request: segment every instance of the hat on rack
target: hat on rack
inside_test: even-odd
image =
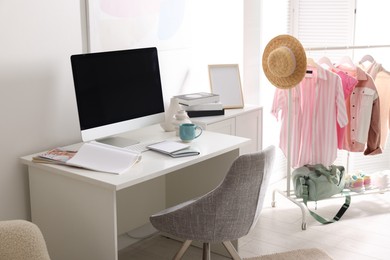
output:
[[[291,88],[298,84],[303,78],[305,76],[307,63],[305,51],[301,43],[295,38],[289,35],[279,35],[270,41],[265,48],[262,59],[262,64],[264,72],[269,81],[277,88],[286,89]]]

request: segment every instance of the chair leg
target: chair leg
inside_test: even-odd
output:
[[[191,244],[192,242],[192,240],[186,240],[182,245],[182,246],[178,252],[176,254],[173,259],[176,260],[180,260],[183,256],[186,251]]]
[[[240,256],[239,257],[238,253],[231,242],[229,241],[226,241],[222,242],[224,246],[229,253],[233,259],[234,260],[242,260]]]
[[[202,260],[209,260],[211,259],[210,252],[210,243],[203,243],[203,256]]]

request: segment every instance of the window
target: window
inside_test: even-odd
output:
[[[354,33],[355,9],[355,0],[330,0],[326,1],[318,0],[291,0],[291,11],[290,9],[292,20],[291,33],[300,40],[305,48],[316,47],[339,46],[349,46],[354,45]],[[332,51],[332,53],[322,52],[308,52],[307,54],[315,60],[326,54],[327,56],[332,55],[328,58],[335,58],[339,56],[345,55],[345,50],[343,51]]]

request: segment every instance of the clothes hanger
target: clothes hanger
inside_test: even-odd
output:
[[[328,57],[324,56],[318,60],[317,63],[323,67],[325,67],[322,65],[326,65],[325,68],[330,69],[336,69],[334,65]]]
[[[356,69],[356,66],[352,60],[349,56],[345,56],[341,57],[340,61],[337,63],[335,67],[339,67],[341,65],[346,65],[352,68],[352,69]]]
[[[366,55],[364,56],[363,56],[361,60],[360,59],[359,64],[361,64],[367,61],[373,63],[375,62],[374,58],[370,55]]]
[[[366,62],[370,62],[372,64],[376,62],[374,58],[370,55],[367,55],[363,56],[361,60],[360,59],[359,64],[362,64]],[[390,72],[385,69],[382,67],[383,68],[383,72],[384,72],[389,75],[390,75]]]
[[[312,68],[307,68],[310,67],[317,67],[317,63],[312,59],[313,58],[307,57],[307,63],[306,76],[304,77],[310,77],[311,79],[313,72]]]
[[[317,63],[315,62],[313,58],[308,57],[307,60],[307,66],[317,67]]]

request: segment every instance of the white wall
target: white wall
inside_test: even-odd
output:
[[[244,14],[243,21],[244,19],[243,32],[244,36],[243,59],[243,93],[245,102],[249,104],[259,104],[261,99],[260,90],[260,77],[262,69],[262,54],[261,31],[261,18],[262,2],[259,0],[244,0]]]
[[[80,15],[80,1],[26,0],[5,0],[0,2],[0,110],[1,130],[0,141],[1,145],[0,156],[0,220],[19,218],[26,219],[30,217],[27,168],[20,164],[18,157],[53,147],[70,143],[80,140],[77,116],[69,58],[71,54],[82,51]]]
[[[274,1],[261,0],[262,6],[261,4],[260,15],[261,19],[260,23],[261,27],[261,45],[260,49],[262,58],[263,51],[270,40],[278,35],[288,33],[288,21],[289,17],[288,12],[288,4],[289,0],[272,0]],[[265,76],[261,65],[260,94],[261,103],[263,107],[263,146],[266,147],[272,144],[279,148],[279,142],[280,124],[270,112],[273,100],[275,88],[268,80]],[[271,181],[272,182],[278,181],[286,176],[286,161],[283,153],[280,149],[276,149],[276,161],[274,170]]]
[[[34,0],[2,0],[0,4],[0,109],[1,130],[0,141],[1,146],[0,157],[0,220],[11,219],[30,219],[30,212],[27,168],[18,161],[21,156],[80,141],[79,127],[74,94],[70,62],[70,55],[86,51],[85,30],[85,0],[73,1]],[[191,0],[194,21],[192,31],[193,44],[189,53],[179,51],[174,54],[167,52],[163,54],[162,78],[165,92],[170,96],[180,91],[198,91],[209,90],[207,63],[242,63],[243,35],[243,2],[239,0]],[[185,88],[180,89],[187,67],[179,67],[181,62],[188,62],[191,83]],[[251,77],[256,79],[258,75],[249,56],[247,64],[252,68]],[[247,0],[244,5],[256,5],[257,0]],[[246,84],[254,86],[250,79]],[[254,61],[258,64],[257,56]]]

